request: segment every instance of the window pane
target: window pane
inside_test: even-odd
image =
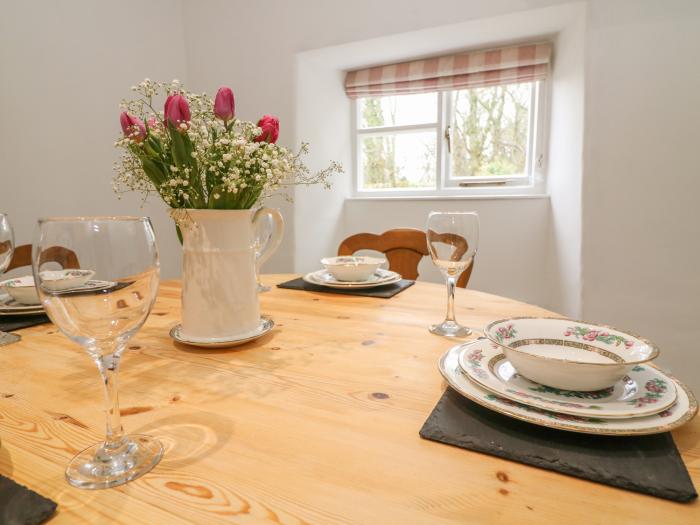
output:
[[[360,144],[361,160],[361,189],[395,189],[410,188],[431,189],[435,187],[436,175],[436,132],[418,132],[361,136]]]
[[[362,129],[384,126],[397,126],[418,124],[435,123],[437,119],[437,93],[364,98],[358,99],[358,120]]]
[[[453,114],[451,118],[451,150],[450,169],[452,177],[488,176],[524,174],[528,147],[529,116],[533,83],[520,83],[500,86],[454,91],[452,95]]]

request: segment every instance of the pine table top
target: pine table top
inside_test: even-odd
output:
[[[700,523],[700,503],[679,504],[602,485],[421,439],[417,433],[446,387],[437,369],[438,358],[455,343],[428,333],[427,325],[441,320],[445,309],[444,286],[420,282],[390,300],[277,289],[261,295],[262,312],[273,316],[277,327],[262,339],[234,349],[204,350],[174,344],[167,331],[179,321],[179,281],[162,282],[158,300],[148,321],[130,343],[121,367],[120,398],[125,432],[158,435],[167,450],[161,462],[151,473],[120,488],[87,492],[71,487],[64,479],[64,469],[73,455],[103,437],[102,397],[96,368],[84,352],[49,324],[22,330],[23,341],[0,348],[0,472],[60,504],[52,523],[121,523],[125,524],[234,523],[300,524],[305,523],[416,524],[481,523],[648,523],[679,524]],[[462,323],[479,328],[495,318],[552,314],[543,309],[498,296],[457,289],[457,316]],[[700,487],[700,417],[673,433],[696,487]],[[270,284],[290,279],[292,275],[269,275],[264,279]]]

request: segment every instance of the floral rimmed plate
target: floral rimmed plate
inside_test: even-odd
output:
[[[321,270],[304,275],[303,280],[311,284],[341,289],[358,289],[378,287],[398,282],[402,279],[401,275],[395,272],[387,270],[378,269],[372,277],[366,281],[351,282],[347,281],[340,281],[336,279],[326,270]]]
[[[638,365],[632,368],[628,375],[611,387],[595,391],[577,391],[563,390],[533,382],[518,373],[502,352],[502,348],[485,339],[481,339],[468,347],[464,348],[459,357],[459,364],[472,380],[494,393],[530,406],[567,414],[609,419],[635,417],[659,413],[671,406],[676,401],[676,389],[673,381],[659,370],[649,365]]]
[[[505,415],[541,426],[582,433],[605,435],[640,435],[661,433],[672,430],[688,422],[696,415],[698,408],[697,402],[690,391],[680,382],[672,378],[676,384],[677,396],[676,403],[668,409],[655,415],[622,419],[606,419],[577,416],[544,410],[519,403],[510,399],[499,396],[485,389],[474,382],[463,372],[459,364],[459,355],[464,348],[475,342],[455,346],[443,355],[438,364],[440,372],[452,388],[469,399],[489,409]]]
[[[4,293],[0,293],[0,316],[18,316],[37,315],[46,313],[41,305],[25,305],[18,303],[10,296]]]

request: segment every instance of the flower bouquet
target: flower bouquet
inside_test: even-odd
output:
[[[257,123],[236,119],[234,94],[229,87],[221,87],[213,100],[205,94],[196,94],[185,91],[177,80],[167,84],[146,79],[131,89],[138,95],[135,100],[123,101],[120,119],[123,135],[114,145],[125,150],[115,168],[114,188],[117,193],[133,190],[147,194],[156,193],[172,208],[207,209],[249,209],[263,199],[292,185],[309,185],[319,183],[329,186],[329,177],[334,173],[343,171],[336,161],[317,173],[311,173],[300,157],[309,151],[305,142],[297,153],[277,144],[280,123],[274,116],[265,115]],[[163,111],[155,110],[154,98],[167,95]]]
[[[329,184],[329,177],[343,168],[333,161],[328,167],[313,174],[300,158],[308,152],[308,144],[302,144],[299,151],[293,152],[278,144],[279,120],[266,114],[257,123],[236,119],[234,93],[227,87],[219,88],[214,101],[206,95],[187,92],[177,81],[167,84],[146,80],[131,89],[137,94],[137,99],[123,102],[120,118],[123,135],[115,144],[124,151],[115,168],[114,187],[118,194],[132,189],[146,195],[156,193],[170,206],[184,249],[183,260],[182,325],[176,332],[178,341],[196,345],[233,344],[263,334],[265,325],[260,316],[255,271],[255,258],[262,262],[280,244],[283,227],[280,211],[267,208],[252,209],[263,199],[278,192],[289,198],[285,188],[292,185]],[[263,217],[271,217],[276,228],[265,251],[255,251],[254,228]],[[159,97],[165,97],[163,111],[156,110],[154,101]]]

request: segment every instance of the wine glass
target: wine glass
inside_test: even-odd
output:
[[[463,337],[471,334],[471,329],[461,325],[455,320],[454,305],[454,298],[456,282],[460,275],[472,265],[477,251],[479,227],[478,215],[474,212],[430,212],[427,223],[427,243],[432,260],[446,279],[448,299],[446,319],[441,323],[431,326],[429,330],[434,334],[450,337]]]
[[[14,235],[12,227],[6,214],[0,213],[0,275],[6,271],[12,259],[14,251]]]
[[[70,461],[65,473],[67,481],[76,487],[92,489],[112,487],[123,484],[148,472],[158,463],[163,453],[163,448],[155,438],[143,435],[124,435],[120,420],[117,380],[120,359],[127,341],[140,329],[150,312],[156,297],[159,280],[159,259],[155,236],[150,219],[134,217],[67,217],[39,219],[33,254],[33,273],[38,292],[43,306],[51,320],[69,339],[81,345],[97,366],[104,388],[106,419],[106,440],[82,451]],[[60,246],[75,253],[81,270],[91,271],[88,282],[56,280],[57,275],[75,279],[76,270],[56,270],[55,246]]]
[[[0,213],[0,276],[4,273],[10,265],[14,252],[14,235],[12,227],[6,214]],[[0,330],[0,345],[8,344],[19,340],[20,336],[6,332]]]

